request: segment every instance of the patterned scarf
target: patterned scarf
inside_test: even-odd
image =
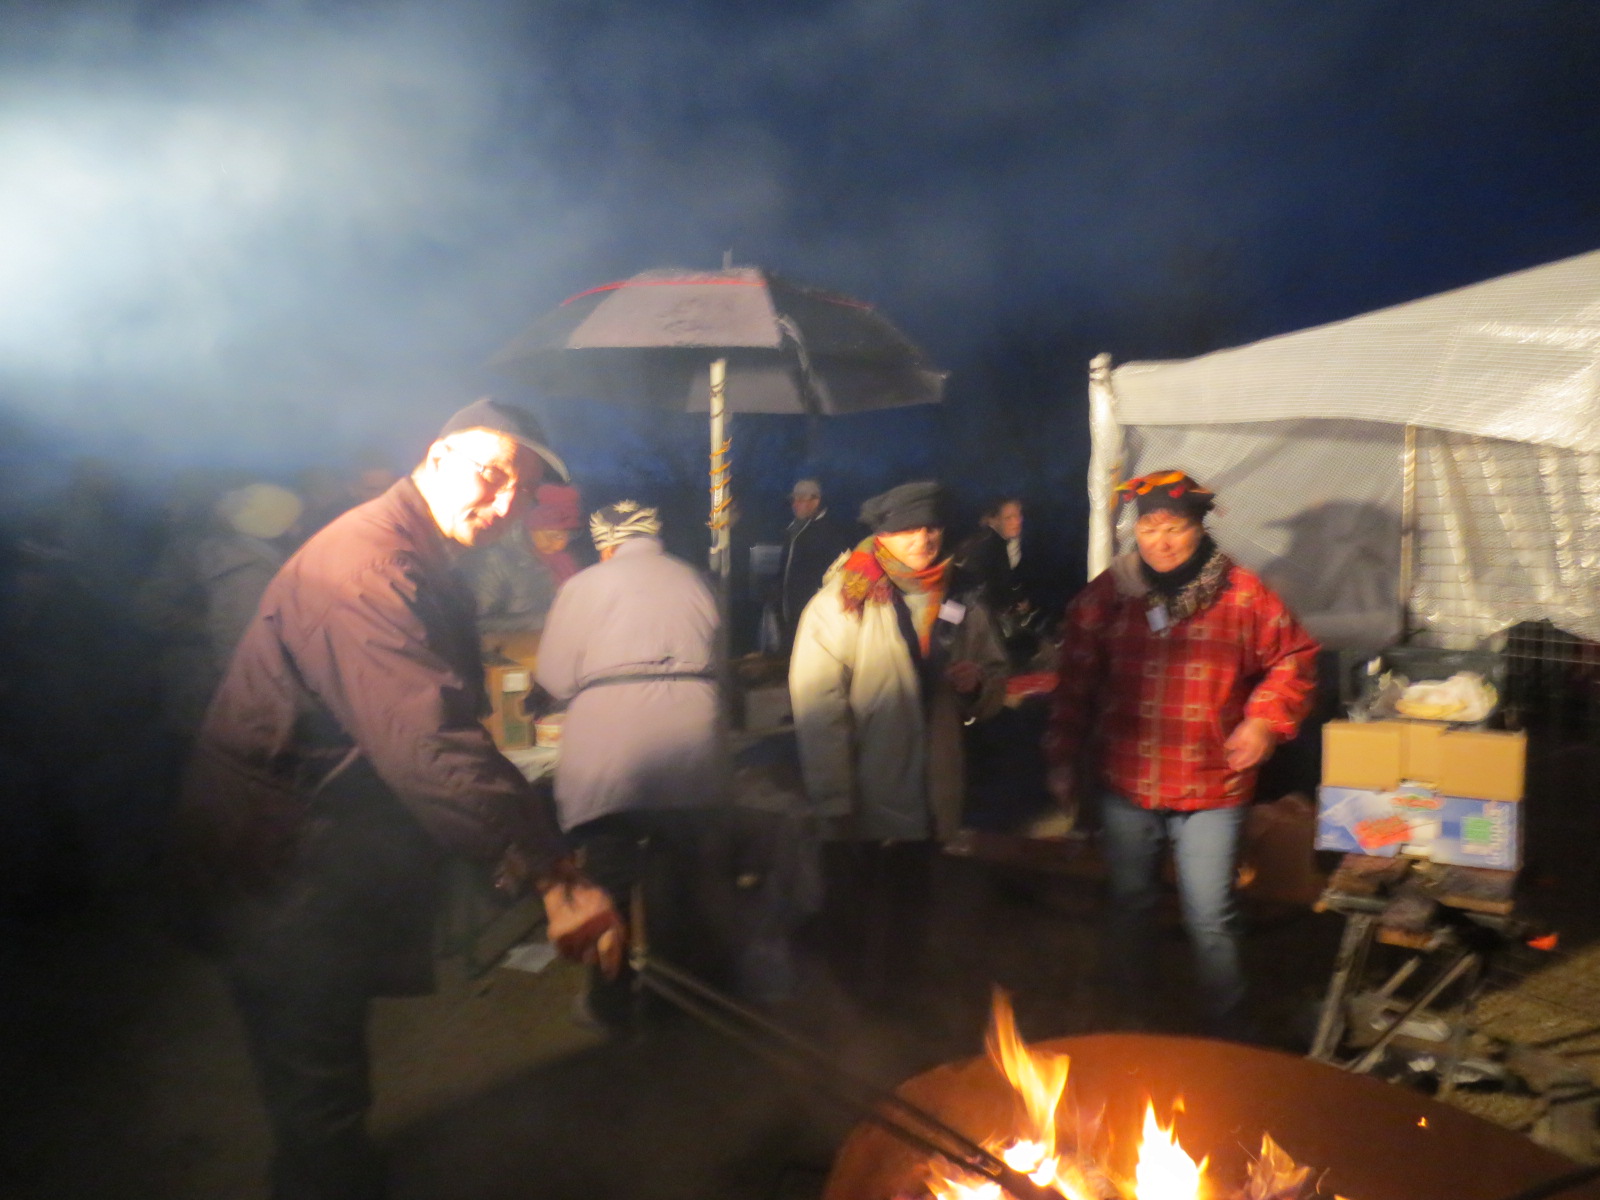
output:
[[[1220,594],[1227,580],[1233,561],[1208,538],[1209,552],[1199,566],[1197,573],[1174,591],[1165,595],[1153,586],[1148,594],[1147,606],[1153,608],[1164,603],[1170,622],[1175,624],[1209,607]],[[1200,559],[1206,547],[1202,546],[1194,558]],[[1168,574],[1177,575],[1183,568]]]
[[[841,596],[844,610],[859,616],[867,603],[891,604],[896,589],[903,593],[927,593],[928,599],[917,634],[920,648],[925,656],[930,650],[932,633],[946,589],[952,560],[947,558],[917,572],[891,555],[873,535],[861,542],[842,567]]]

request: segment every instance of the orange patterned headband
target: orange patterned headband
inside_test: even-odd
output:
[[[1181,502],[1181,507],[1203,512],[1209,509],[1214,501],[1214,494],[1183,472],[1170,470],[1151,473],[1119,483],[1114,489],[1114,504],[1137,502],[1151,496],[1151,501],[1140,504],[1141,511],[1160,506],[1159,501],[1167,497]],[[1151,493],[1160,493],[1152,498]]]

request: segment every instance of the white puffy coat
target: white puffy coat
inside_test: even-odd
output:
[[[982,668],[983,682],[975,693],[960,697],[939,674],[931,697],[924,697],[917,667],[901,627],[899,594],[890,603],[868,600],[859,616],[844,610],[840,558],[801,615],[790,666],[790,691],[806,789],[816,815],[839,820],[853,836],[868,840],[947,838],[959,827],[964,791],[963,722],[992,716],[1003,704],[1006,657],[988,611],[973,592],[951,598],[964,609],[959,624],[940,619],[932,638],[947,649],[945,661],[973,660]]]

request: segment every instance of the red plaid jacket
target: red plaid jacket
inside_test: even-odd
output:
[[[1060,678],[1045,746],[1051,764],[1075,764],[1087,740],[1094,739],[1108,786],[1143,807],[1189,811],[1247,804],[1253,793],[1257,771],[1232,772],[1225,763],[1224,741],[1245,716],[1264,718],[1281,740],[1292,737],[1311,706],[1317,645],[1278,598],[1255,574],[1233,563],[1221,591],[1208,607],[1158,633],[1149,626],[1147,595],[1136,593],[1136,556],[1130,556],[1096,578],[1069,605],[1064,618]]]

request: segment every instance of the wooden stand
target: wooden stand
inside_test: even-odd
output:
[[[1463,1080],[1519,1085],[1542,1100],[1545,1112],[1535,1132],[1536,1140],[1579,1158],[1592,1152],[1596,1112],[1595,1088],[1587,1072],[1557,1054],[1480,1035],[1473,1026],[1473,1011],[1494,956],[1532,937],[1535,928],[1514,912],[1514,872],[1440,866],[1416,860],[1347,855],[1315,907],[1344,915],[1345,927],[1309,1056],[1358,1075],[1374,1071],[1391,1051],[1409,1056],[1411,1064],[1426,1063],[1438,1081],[1438,1096],[1445,1099]],[[1397,946],[1404,954],[1377,987],[1368,987],[1368,957],[1374,945]]]

